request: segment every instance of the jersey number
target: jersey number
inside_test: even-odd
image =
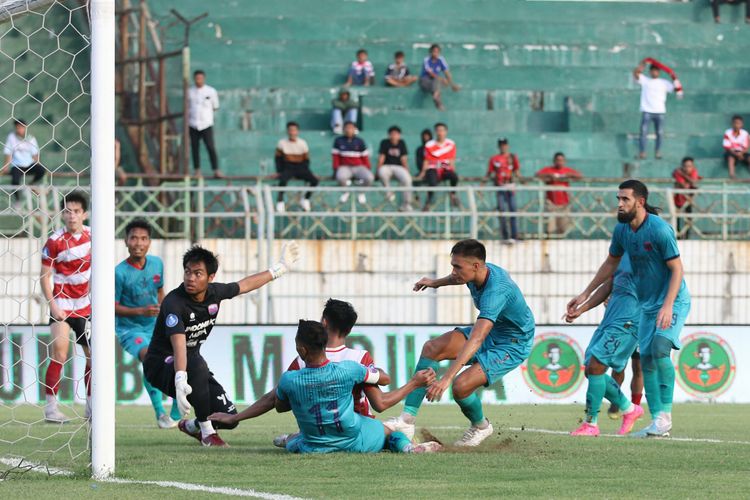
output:
[[[315,416],[317,427],[320,435],[325,435],[325,431],[322,412],[322,408],[320,404],[316,404],[310,407],[308,411]],[[337,401],[332,401],[324,407],[333,414],[333,421],[337,431],[339,432],[343,432],[343,427],[340,420],[340,416]]]

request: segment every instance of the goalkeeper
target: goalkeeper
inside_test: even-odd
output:
[[[191,406],[195,409],[195,419],[182,419],[178,425],[180,430],[201,442],[203,446],[227,447],[226,443],[220,438],[208,416],[215,412],[236,414],[235,405],[229,400],[223,388],[213,376],[200,352],[200,347],[209,336],[217,318],[221,301],[258,289],[285,274],[298,259],[299,251],[296,243],[292,242],[282,247],[280,260],[268,270],[248,276],[235,283],[213,283],[218,267],[218,260],[213,253],[199,246],[191,247],[183,256],[184,283],[168,294],[162,302],[151,342],[143,364],[145,377],[153,386],[176,399],[182,416],[187,416]],[[216,428],[234,428],[238,424],[228,425],[217,422]]]

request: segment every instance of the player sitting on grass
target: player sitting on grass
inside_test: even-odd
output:
[[[604,397],[619,408],[623,418],[618,434],[625,435],[631,431],[636,421],[643,415],[644,411],[638,404],[632,404],[620,389],[619,384],[606,372],[610,366],[615,372],[623,372],[636,348],[638,340],[637,335],[640,310],[629,258],[624,254],[613,278],[603,284],[580,306],[571,314],[566,314],[565,320],[570,323],[585,312],[594,308],[608,299],[605,315],[590,342],[585,354],[585,372],[588,379],[588,386],[586,396],[586,420],[570,435],[579,436],[599,436],[598,418],[601,405]]]
[[[162,302],[152,340],[143,364],[147,380],[154,386],[177,400],[181,414],[186,415],[193,406],[197,418],[180,420],[178,426],[181,431],[198,440],[205,446],[226,447],[226,443],[218,436],[208,416],[213,412],[236,413],[235,405],[229,400],[223,388],[213,376],[200,352],[200,348],[210,334],[219,312],[220,302],[257,289],[285,274],[298,259],[299,251],[296,243],[292,242],[282,247],[280,260],[268,270],[248,276],[235,283],[212,283],[218,268],[218,260],[213,253],[199,246],[194,246],[186,252],[183,258],[184,277],[183,284],[168,294]],[[217,428],[233,428],[237,426],[217,423]]]
[[[372,453],[387,449],[395,452],[414,453],[438,452],[443,447],[435,441],[415,445],[401,432],[387,430],[380,421],[363,417],[354,412],[353,387],[359,384],[377,384],[382,372],[374,367],[368,368],[359,363],[347,359],[333,364],[326,357],[327,334],[321,323],[313,321],[300,321],[296,337],[296,350],[306,365],[299,370],[285,372],[282,376],[276,391],[276,408],[278,412],[292,411],[299,426],[300,433],[286,442],[287,451],[298,453],[320,453],[339,452]]]
[[[452,274],[440,279],[421,278],[414,286],[415,291],[451,285],[466,285],[480,314],[473,327],[457,328],[427,342],[423,347],[416,369],[437,368],[439,361],[449,359],[453,361],[444,376],[426,389],[417,389],[407,396],[403,413],[386,421],[385,425],[393,431],[402,431],[411,438],[414,434],[416,416],[426,393],[429,401],[439,401],[445,391],[452,383],[453,397],[472,425],[455,446],[477,446],[494,432],[492,425],[484,416],[480,399],[474,391],[480,387],[493,384],[522,363],[530,355],[535,329],[534,317],[518,287],[505,270],[493,264],[486,263],[486,249],[480,242],[471,239],[458,242],[451,250]],[[459,374],[462,367],[471,366]]]
[[[157,256],[148,254],[151,242],[152,229],[149,223],[143,220],[137,219],[130,222],[125,229],[125,242],[130,256],[121,262],[115,269],[115,296],[116,332],[119,343],[126,352],[142,362],[145,358],[159,311],[159,306],[164,298],[163,281],[163,261]],[[158,427],[164,429],[176,427],[181,415],[175,399],[173,400],[170,415],[167,415],[162,403],[162,393],[151,385],[144,377],[144,384],[155,412]]]

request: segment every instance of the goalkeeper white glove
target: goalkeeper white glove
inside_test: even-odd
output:
[[[181,416],[186,417],[190,412],[191,406],[186,397],[192,393],[192,388],[187,381],[187,371],[177,371],[175,375],[175,379],[176,399]]]
[[[292,241],[284,244],[282,247],[279,261],[269,269],[273,280],[277,279],[292,269],[293,265],[300,259],[300,253],[299,246],[296,241]]]

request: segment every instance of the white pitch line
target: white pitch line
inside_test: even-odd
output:
[[[45,473],[51,475],[73,476],[73,472],[68,470],[49,467],[43,464],[31,462],[21,457],[3,456],[5,457],[0,457],[0,463],[11,467],[15,467],[21,469],[27,469],[32,472]]]
[[[101,481],[105,483],[124,484],[136,484],[156,486],[167,488],[173,488],[187,491],[200,492],[219,494],[230,496],[261,498],[267,500],[299,500],[298,497],[294,497],[287,495],[261,492],[250,489],[250,490],[227,487],[216,487],[197,484],[172,481],[147,481],[112,478]]]
[[[750,441],[726,440],[707,438],[696,438],[674,437],[664,438],[672,441],[687,442],[709,443],[724,444],[735,444],[750,445]],[[557,435],[570,435],[570,433],[566,431],[551,430],[547,429],[510,427],[506,429],[512,431]],[[614,434],[600,434],[600,437],[628,438],[627,437]]]

